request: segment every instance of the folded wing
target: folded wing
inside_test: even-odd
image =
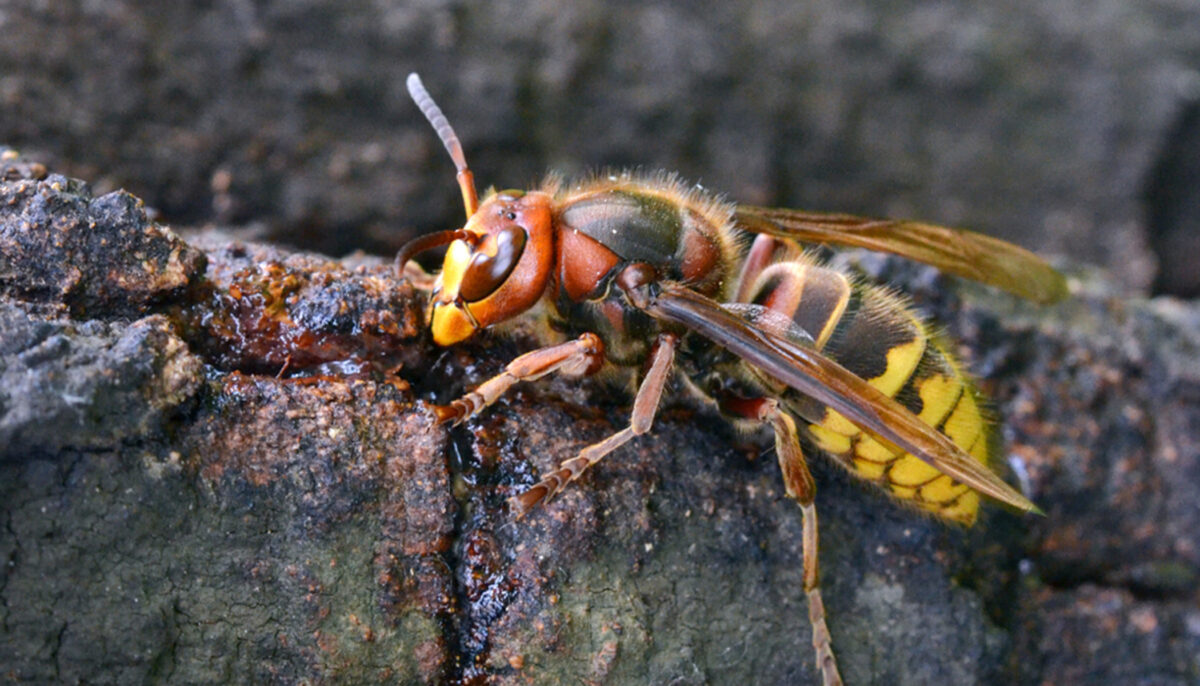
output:
[[[739,206],[735,213],[735,222],[744,229],[793,241],[858,247],[895,254],[934,266],[944,271],[996,287],[1036,302],[1047,303],[1058,301],[1068,295],[1064,277],[1035,254],[1011,243],[974,232],[909,221],[872,219],[843,214],[807,212],[797,210]]]
[[[680,325],[710,339],[781,382],[835,410],[876,439],[892,444],[925,461],[940,471],[990,497],[1024,511],[1038,511],[1035,505],[949,439],[894,400],[802,341],[751,323],[737,312],[676,283],[660,283],[640,305],[650,315],[662,321]]]

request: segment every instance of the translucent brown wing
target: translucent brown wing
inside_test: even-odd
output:
[[[739,206],[735,213],[736,222],[747,230],[801,242],[851,246],[891,253],[928,264],[950,273],[994,286],[1036,302],[1047,303],[1062,299],[1068,294],[1064,277],[1035,254],[1011,243],[973,232],[910,221],[873,219],[843,214],[807,212],[797,210]]]
[[[744,317],[681,285],[660,282],[658,289],[637,305],[656,318],[683,326],[710,339],[780,381],[837,411],[864,431],[925,461],[943,473],[991,497],[1024,511],[1038,511],[1036,506],[937,430],[922,421],[900,404],[812,347],[751,324]]]

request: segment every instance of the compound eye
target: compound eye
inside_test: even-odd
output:
[[[496,290],[512,272],[519,260],[526,243],[527,235],[523,227],[512,225],[484,237],[476,247],[476,251],[464,272],[459,290],[460,295],[466,302],[475,302],[483,299]]]

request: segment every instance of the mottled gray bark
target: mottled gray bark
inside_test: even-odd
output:
[[[685,402],[668,403],[649,435],[620,450],[548,505],[517,521],[505,500],[586,443],[602,438],[627,422],[627,399],[601,383],[555,380],[524,386],[461,428],[436,428],[424,402],[446,402],[533,344],[520,330],[440,352],[421,336],[418,295],[380,260],[342,262],[209,236],[183,242],[122,195],[93,198],[87,187],[10,157],[0,177],[0,575],[0,673],[16,681],[114,683],[364,683],[813,683],[816,679],[801,585],[800,518],[765,447]],[[1200,309],[1178,301],[1125,299],[1113,294],[1101,273],[1076,272],[1070,301],[1044,309],[898,260],[860,254],[850,260],[868,275],[900,285],[958,340],[1002,418],[1009,456],[1045,518],[1019,517],[988,506],[979,525],[965,533],[899,507],[814,457],[821,521],[823,586],[835,645],[848,683],[1194,683],[1200,673],[1200,613],[1193,598],[1200,564],[1200,368]],[[86,249],[59,256],[72,242],[123,249]]]

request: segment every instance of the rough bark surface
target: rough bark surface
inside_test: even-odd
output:
[[[627,422],[628,400],[599,382],[548,381],[526,385],[460,428],[437,427],[424,403],[448,401],[533,344],[519,329],[442,352],[422,336],[419,295],[379,259],[339,261],[205,235],[186,243],[148,218],[130,195],[92,197],[88,186],[8,154],[0,215],[0,647],[0,676],[21,683],[815,683],[801,583],[800,518],[763,443],[743,437],[688,403],[669,403],[650,434],[613,455],[549,505],[517,520],[506,500],[581,447]],[[893,259],[851,254],[856,269],[901,287],[956,338],[996,404],[1018,476],[1047,516],[1023,519],[991,506],[971,531],[952,529],[896,505],[816,459],[824,588],[833,638],[848,684],[1096,683],[1187,684],[1200,679],[1200,612],[1194,594],[1200,569],[1200,309],[1181,301],[1120,299],[1098,274],[1077,273],[1070,301],[1045,309]],[[53,245],[64,226],[88,249],[71,253],[69,271],[27,245]],[[148,257],[132,261],[122,244]]]

